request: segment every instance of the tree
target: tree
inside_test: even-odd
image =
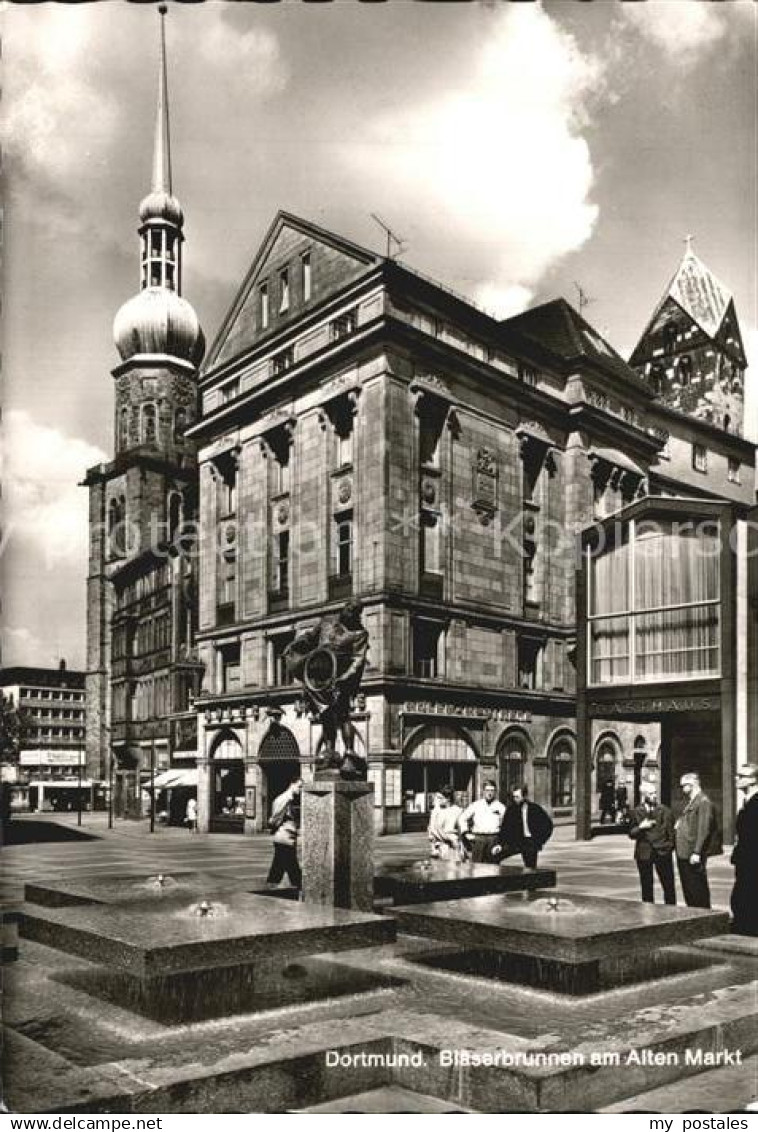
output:
[[[19,753],[27,725],[26,714],[15,705],[12,696],[7,696],[0,690],[0,764],[14,766],[18,765]]]

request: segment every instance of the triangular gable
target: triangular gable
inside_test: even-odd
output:
[[[743,342],[734,304],[730,302],[721,324],[716,340],[718,344],[726,353],[739,360],[742,366],[746,365],[747,361]]]
[[[635,360],[646,339],[656,327],[662,311],[673,300],[681,310],[691,318],[710,339],[714,339],[733,298],[729,290],[692,251],[688,249],[655,309],[633,352],[631,361]]]
[[[338,291],[381,261],[379,255],[296,216],[280,211],[270,227],[208,353],[203,369],[205,373],[218,364],[228,361],[253,346],[257,340],[279,329],[328,297],[328,293]],[[311,254],[312,291],[310,301],[298,301],[298,271],[304,251]],[[288,312],[279,312],[278,276],[285,265],[294,273],[291,282],[292,295]],[[269,282],[269,326],[262,329],[259,318],[260,288],[264,281]]]

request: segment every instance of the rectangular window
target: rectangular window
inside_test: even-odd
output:
[[[412,631],[412,670],[414,675],[421,678],[434,679],[443,674],[444,664],[444,627],[441,623],[423,619],[418,619],[413,622]]]
[[[279,314],[288,312],[290,304],[289,277],[289,269],[285,268],[280,271],[279,276],[280,299]]]
[[[306,252],[301,256],[302,280],[302,290],[304,302],[308,302],[311,298],[312,290],[311,257],[310,252]]]
[[[226,383],[220,388],[220,399],[222,404],[227,403],[235,398],[239,393],[240,389],[239,380],[237,379]]]
[[[336,433],[336,465],[338,469],[352,464],[353,460],[353,438],[352,419],[347,426],[343,430]]]
[[[330,325],[331,337],[332,341],[338,341],[348,336],[354,332],[357,326],[357,310],[352,308],[333,320]]]
[[[702,445],[694,443],[692,447],[692,465],[694,469],[702,473],[706,473],[708,469],[708,456],[707,449]]]
[[[442,571],[440,525],[440,516],[434,512],[422,511],[421,516],[421,569],[422,575],[439,575]]]
[[[728,482],[736,484],[740,484],[741,480],[741,465],[738,459],[729,457],[728,462]]]
[[[261,329],[266,329],[269,325],[269,299],[268,284],[265,283],[260,286],[259,294],[260,302],[259,315],[260,313],[260,325]]]
[[[535,386],[537,382],[537,371],[533,366],[523,363],[519,363],[518,368],[518,376],[521,381],[528,385]]]
[[[241,687],[240,644],[225,645],[221,650],[221,668],[222,692],[227,693],[235,691]]]
[[[287,347],[272,357],[272,370],[275,377],[283,373],[291,367],[293,363],[293,351],[292,347]]]
[[[720,539],[717,529],[680,530],[676,523],[657,523],[651,527],[629,523],[630,541],[588,560],[590,591],[590,683],[608,684],[719,675],[719,569]]]
[[[283,531],[276,534],[274,549],[274,575],[273,580],[276,591],[281,595],[287,594],[289,586],[289,559],[290,537],[289,531]]]
[[[339,518],[335,519],[336,555],[336,572],[339,577],[344,577],[352,575],[353,555],[353,524],[352,517],[348,518]]]
[[[419,412],[419,459],[421,466],[438,467],[440,456],[440,443],[447,414],[447,405],[425,397]]]
[[[272,491],[274,495],[285,494],[290,491],[290,466],[289,459],[284,459],[274,458],[272,465]]]
[[[518,686],[524,689],[535,690],[543,688],[543,670],[544,642],[531,638],[518,638],[517,648]]]
[[[291,684],[293,680],[289,672],[287,663],[284,654],[288,647],[294,639],[294,633],[283,633],[271,637],[268,642],[269,656],[269,686],[283,686]]]

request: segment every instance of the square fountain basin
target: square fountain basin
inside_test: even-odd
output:
[[[231,966],[252,965],[259,960],[353,949],[389,942],[395,939],[395,924],[391,918],[312,904],[295,903],[237,892],[219,894],[205,890],[203,897],[225,906],[226,914],[204,918],[190,913],[191,900],[187,896],[122,905],[97,905],[57,908],[38,908],[27,904],[23,911],[21,936],[142,978]]]
[[[468,862],[459,864],[453,861],[433,861],[430,868],[422,868],[418,862],[405,865],[389,865],[375,876],[375,892],[377,896],[391,897],[396,904],[410,904],[463,899],[487,894],[549,888],[556,885],[556,870],[543,868],[532,870],[514,865],[501,866]]]
[[[551,890],[489,895],[468,899],[392,909],[400,931],[453,944],[461,948],[492,951],[557,961],[565,965],[594,963],[600,960],[650,951],[724,933],[729,930],[729,915],[725,912],[659,905]],[[558,898],[558,909],[551,912],[546,901]]]
[[[177,872],[166,874],[167,882],[164,888],[155,883],[155,876],[133,875],[85,877],[70,881],[31,882],[24,885],[24,901],[47,907],[60,907],[99,904],[116,904],[162,900],[179,896],[204,898],[208,892],[244,891],[246,887],[244,882],[221,875],[197,871]]]

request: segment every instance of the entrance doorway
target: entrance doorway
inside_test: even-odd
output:
[[[211,769],[210,832],[242,833],[244,829],[244,761],[242,745],[238,736],[234,732],[226,730],[219,733],[211,750]]]
[[[260,744],[258,758],[262,774],[263,797],[262,802],[264,819],[269,818],[275,799],[286,790],[293,780],[301,776],[300,750],[294,735],[288,728],[273,723]]]

